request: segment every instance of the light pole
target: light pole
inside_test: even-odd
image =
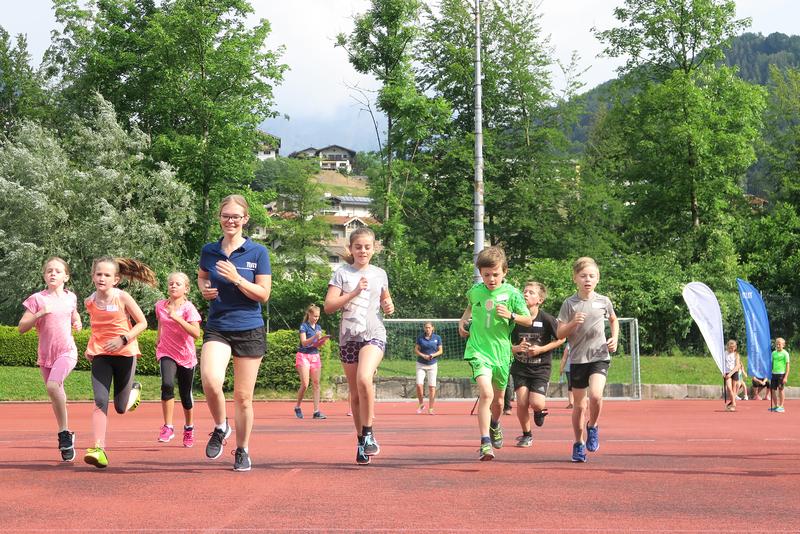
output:
[[[474,214],[474,220],[473,227],[474,231],[473,264],[477,259],[479,252],[483,250],[485,237],[484,230],[484,191],[483,172],[484,168],[483,151],[482,110],[482,85],[481,62],[481,36],[480,13],[480,0],[474,0],[475,30],[476,37],[475,46],[474,109],[475,120],[474,163],[474,198],[473,202]],[[478,284],[481,280],[479,270],[475,266],[474,271],[474,281]]]

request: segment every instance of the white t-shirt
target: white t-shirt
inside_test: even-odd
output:
[[[600,361],[607,361],[611,359],[605,334],[605,320],[615,315],[611,301],[608,297],[594,293],[586,300],[582,300],[576,293],[565,300],[561,307],[557,320],[562,323],[569,323],[577,312],[586,312],[586,318],[583,324],[577,326],[567,338],[570,349],[569,355],[571,364],[581,364]]]
[[[382,292],[388,289],[388,278],[384,269],[368,264],[363,270],[358,270],[350,264],[338,268],[333,274],[328,285],[340,288],[345,294],[355,290],[362,278],[366,278],[369,286],[344,306],[340,329],[339,339],[340,345],[354,341],[366,341],[374,339],[386,342],[386,332],[381,313],[380,304]]]

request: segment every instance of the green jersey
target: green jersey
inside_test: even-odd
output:
[[[517,315],[524,316],[530,315],[522,295],[517,289],[507,283],[503,283],[493,291],[489,290],[483,282],[475,285],[467,292],[468,303],[471,308],[472,322],[465,352],[465,359],[483,358],[496,364],[508,366],[511,360],[511,344],[510,335],[515,326],[515,321],[498,316],[495,308],[499,305],[505,305],[509,311]]]
[[[779,351],[772,351],[772,374],[786,374],[787,363],[789,362],[789,354],[786,350]]]

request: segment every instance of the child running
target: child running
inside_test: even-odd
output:
[[[617,351],[619,324],[610,299],[594,291],[600,277],[598,266],[592,258],[580,257],[573,265],[573,279],[578,291],[565,300],[559,312],[557,335],[559,339],[566,337],[570,347],[571,378],[574,399],[573,404],[572,421],[575,440],[572,450],[572,462],[587,462],[586,450],[593,452],[599,450],[599,433],[598,424],[603,402],[603,393],[611,358],[609,353]],[[607,318],[610,324],[611,337],[606,340],[604,322]],[[589,399],[588,418],[584,400],[588,390]]]
[[[778,337],[775,341],[775,351],[772,352],[772,376],[770,384],[771,396],[771,407],[769,410],[773,412],[783,413],[785,410],[783,405],[785,397],[784,388],[788,378],[790,369],[790,358],[789,354],[785,349],[785,339]]]
[[[177,377],[180,398],[184,413],[183,446],[190,447],[194,446],[193,405],[192,388],[197,361],[195,341],[201,334],[200,325],[201,318],[196,308],[186,297],[189,290],[190,281],[187,275],[181,272],[172,272],[168,278],[168,299],[158,301],[155,306],[158,329],[156,347],[156,357],[160,367],[162,381],[161,388],[162,411],[164,422],[159,432],[158,441],[167,443],[174,438],[173,418],[175,401],[174,386]]]
[[[553,350],[563,344],[565,340],[556,338],[557,324],[555,317],[539,309],[547,296],[547,291],[542,283],[530,281],[524,286],[523,295],[533,321],[531,327],[516,325],[512,336],[516,344],[512,348],[514,359],[510,370],[513,380],[517,402],[517,414],[523,434],[517,438],[516,447],[530,447],[533,440],[531,428],[530,408],[533,410],[533,419],[536,426],[542,427],[547,413],[545,405],[551,372]]]
[[[502,248],[494,246],[483,249],[477,256],[476,265],[483,282],[474,285],[467,293],[468,304],[459,322],[459,332],[462,337],[468,337],[464,358],[472,367],[472,377],[479,389],[478,418],[480,437],[479,460],[488,461],[494,458],[493,448],[500,449],[503,445],[503,435],[499,421],[503,407],[503,399],[509,376],[511,345],[510,334],[516,325],[531,326],[532,321],[523,297],[518,290],[504,281],[508,270],[506,257]]]
[[[374,402],[373,377],[383,357],[386,345],[386,332],[380,312],[389,315],[394,312],[394,305],[388,287],[388,279],[385,270],[369,264],[375,251],[375,237],[373,231],[366,227],[361,227],[350,233],[347,263],[334,272],[330,281],[323,310],[328,314],[343,310],[340,326],[340,358],[348,383],[351,407],[358,440],[356,463],[363,465],[369,464],[371,457],[379,454],[380,448],[373,434]]]
[[[45,383],[59,430],[58,435],[59,450],[63,461],[72,462],[75,457],[74,443],[76,435],[68,429],[67,399],[64,389],[64,381],[77,364],[78,351],[70,329],[81,330],[82,325],[80,316],[77,311],[77,299],[75,294],[64,287],[70,276],[70,269],[66,262],[58,257],[52,257],[47,259],[43,267],[43,277],[46,285],[45,289],[28,297],[23,303],[25,311],[18,325],[19,333],[25,333],[35,326],[38,336],[38,354],[37,363]]]
[[[142,282],[155,287],[156,281],[153,271],[141,262],[127,258],[102,257],[93,261],[92,276],[96,291],[84,301],[90,318],[91,334],[85,354],[92,364],[91,372],[95,406],[92,417],[94,446],[88,449],[84,457],[85,462],[98,468],[106,468],[109,462],[105,449],[108,407],[112,381],[114,385],[113,401],[116,412],[120,414],[135,410],[140,401],[141,385],[134,381],[137,358],[141,356],[136,338],[147,326],[145,316],[136,302],[128,293],[116,287],[122,277]],[[131,325],[131,318],[135,324]]]
[[[321,367],[320,348],[330,337],[323,334],[322,329],[318,323],[320,316],[320,308],[312,303],[306,309],[304,320],[299,329],[300,344],[296,354],[296,367],[300,381],[300,385],[297,395],[297,403],[294,409],[295,416],[300,419],[304,417],[301,405],[310,380],[313,386],[313,419],[324,419],[328,418],[320,411],[320,383]]]

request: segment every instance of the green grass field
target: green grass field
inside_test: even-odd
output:
[[[711,357],[664,356],[641,357],[641,379],[643,384],[700,384],[717,385],[722,382],[719,372]],[[0,401],[23,400],[48,400],[38,368],[12,367],[0,367]],[[92,400],[92,394],[90,373],[86,371],[73,371],[64,384],[69,400]],[[415,362],[411,360],[384,360],[379,369],[379,376],[415,376]],[[609,383],[630,383],[630,357],[620,356],[613,359],[609,374]],[[470,367],[462,360],[440,360],[439,365],[439,377],[470,377]],[[156,376],[137,376],[143,387],[143,399],[157,401],[160,397],[160,378]],[[294,397],[294,391],[257,390],[255,396],[259,399],[289,399]],[[800,386],[797,372],[791,372],[788,386]],[[553,365],[551,381],[558,382],[558,360]],[[202,392],[196,387],[195,396],[202,399]]]

